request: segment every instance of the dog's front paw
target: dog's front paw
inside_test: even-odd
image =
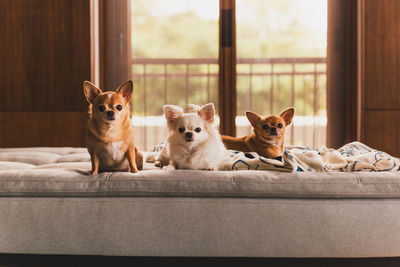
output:
[[[176,168],[172,165],[168,165],[166,166],[165,166],[161,169],[166,170],[175,170]]]
[[[135,173],[139,172],[138,171],[138,169],[136,168],[132,168],[130,171],[130,172]]]
[[[215,169],[216,168],[210,166],[205,168],[202,170],[210,171],[214,171]]]
[[[162,167],[167,166],[169,165],[169,159],[164,157],[160,157],[155,163],[155,166],[158,167],[164,168]]]
[[[162,161],[155,161],[155,166],[158,167],[163,168],[165,166]]]

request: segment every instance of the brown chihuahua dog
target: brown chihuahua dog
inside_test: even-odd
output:
[[[290,124],[294,115],[294,108],[289,108],[283,112],[278,116],[272,115],[262,118],[256,113],[248,111],[246,115],[253,128],[253,133],[247,136],[240,138],[222,135],[223,142],[228,149],[237,150],[244,152],[255,152],[261,156],[268,158],[275,158],[281,155],[283,151],[284,137],[286,127]]]
[[[143,161],[143,157],[134,143],[134,136],[133,129],[131,125],[129,104],[132,96],[133,89],[133,85],[132,81],[128,81],[119,87],[116,92],[111,91],[103,92],[88,80],[83,83],[84,91],[86,98],[89,103],[89,116],[87,138],[87,148],[91,157],[92,169],[92,175],[98,174],[99,171],[130,171],[135,173],[142,169]]]

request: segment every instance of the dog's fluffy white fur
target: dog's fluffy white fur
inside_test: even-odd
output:
[[[163,108],[169,131],[169,136],[167,142],[158,159],[158,166],[169,165],[177,169],[218,170],[221,163],[226,155],[227,151],[223,144],[219,133],[213,124],[215,113],[215,109],[214,104],[210,103],[198,108],[196,113],[184,113],[181,107],[166,104]]]

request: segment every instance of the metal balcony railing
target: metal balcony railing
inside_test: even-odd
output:
[[[278,114],[289,106],[295,107],[296,113],[293,124],[286,133],[286,143],[290,144],[317,147],[325,144],[326,136],[326,58],[237,58],[237,96],[238,114],[236,121],[238,137],[248,134],[251,129],[244,115],[244,110],[253,110],[263,115]],[[133,123],[136,130],[136,141],[141,149],[148,150],[166,138],[167,132],[162,114],[162,105],[169,104],[185,105],[190,104],[202,104],[210,102],[218,103],[218,58],[132,58],[132,74],[135,85],[133,114],[134,113]]]

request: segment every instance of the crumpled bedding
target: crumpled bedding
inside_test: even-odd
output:
[[[229,156],[224,161],[222,170],[268,170],[292,172],[298,171],[305,172],[346,172],[369,171],[400,171],[400,159],[392,156],[384,152],[373,149],[362,143],[358,142],[352,142],[338,149],[329,149],[324,146],[318,149],[311,149],[307,147],[290,146],[286,147],[282,155],[281,159],[269,159],[262,157],[257,154],[252,152],[246,153],[235,151],[229,151]]]
[[[311,149],[307,147],[299,146],[286,146],[282,156],[276,159],[265,158],[254,152],[244,152],[229,150],[226,157],[220,166],[220,170],[266,170],[288,172],[353,172],[364,171],[368,172],[375,171],[390,171],[392,172],[400,170],[400,159],[392,156],[384,152],[373,149],[362,143],[358,142],[352,142],[338,149],[330,149],[324,146],[318,149]],[[162,143],[154,148],[153,152],[159,152],[165,144]]]

